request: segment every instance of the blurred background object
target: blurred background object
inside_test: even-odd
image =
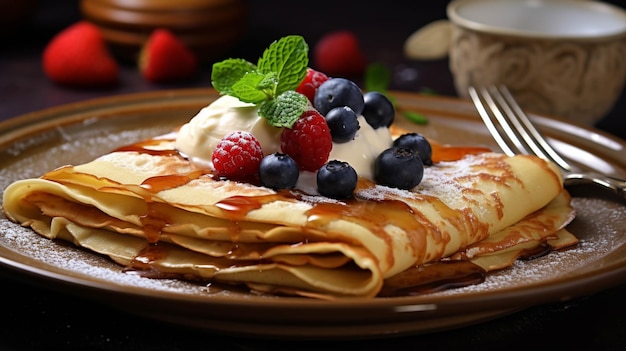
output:
[[[317,0],[314,6],[295,1],[274,0],[268,1],[246,1],[246,15],[242,37],[231,48],[214,60],[207,60],[203,62],[195,80],[181,84],[153,84],[142,79],[135,62],[121,65],[120,85],[114,89],[104,90],[67,90],[52,86],[39,67],[41,54],[45,46],[55,34],[82,19],[81,0],[48,0],[36,2],[32,15],[9,31],[1,34],[4,46],[0,54],[0,94],[0,120],[48,107],[96,97],[171,88],[205,87],[210,85],[210,70],[213,62],[229,57],[242,57],[256,63],[260,52],[276,39],[289,34],[302,34],[312,49],[324,35],[333,31],[346,30],[353,32],[359,42],[360,48],[369,63],[380,63],[389,69],[391,78],[389,89],[413,92],[454,96],[458,96],[453,83],[447,55],[424,58],[424,52],[417,53],[417,58],[404,55],[404,44],[412,34],[438,20],[447,20],[446,7],[450,1],[422,2],[384,6],[377,2],[366,1],[358,3]],[[596,122],[595,126],[626,139],[626,126],[623,122],[623,112],[626,108],[626,95],[623,91],[621,96],[606,117]],[[624,0],[603,0],[624,9]],[[130,3],[146,0],[125,0]]]
[[[407,38],[404,44],[404,53],[407,58],[415,60],[428,60],[444,58],[448,56],[452,37],[452,25],[449,20],[437,20],[426,25],[418,29]]]
[[[448,7],[448,15],[453,25],[453,36],[449,59],[457,94],[461,97],[468,98],[468,86],[506,85],[522,107],[533,112],[564,118],[576,123],[590,126],[605,116],[613,107],[623,90],[626,77],[626,11],[616,6],[597,1],[561,0],[527,0],[511,1],[489,0],[455,0]]]
[[[82,16],[87,20],[97,25],[101,30],[104,38],[110,45],[115,56],[131,61],[136,61],[138,53],[150,34],[157,28],[163,28],[169,30],[198,55],[201,60],[209,61],[220,57],[234,46],[244,35],[247,22],[247,0],[81,0],[80,9]]]

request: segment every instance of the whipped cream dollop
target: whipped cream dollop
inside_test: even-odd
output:
[[[360,127],[352,141],[344,143],[334,143],[331,152],[329,156],[329,160],[338,160],[348,162],[355,170],[359,176],[370,179],[374,179],[374,161],[380,153],[391,146],[393,142],[389,129],[383,127],[376,129],[371,127],[363,116],[359,116],[358,119]]]
[[[178,151],[187,157],[193,162],[207,166],[212,168],[211,159],[213,151],[220,140],[229,133],[235,131],[247,131],[253,134],[259,141],[265,154],[269,154],[280,151],[280,137],[282,129],[270,125],[265,118],[259,117],[257,107],[253,104],[242,102],[238,98],[227,95],[223,95],[209,105],[200,110],[191,120],[180,128],[175,145]]]
[[[203,166],[212,167],[211,160],[212,154],[218,142],[227,134],[236,130],[251,132],[259,141],[265,155],[280,151],[280,137],[282,130],[269,124],[266,119],[258,115],[258,109],[255,105],[243,102],[235,97],[224,95],[209,105],[200,110],[191,120],[180,128],[175,145],[178,150],[192,161]],[[360,128],[352,141],[344,143],[334,143],[328,160],[339,160],[347,162],[353,167],[359,176],[372,179],[374,175],[373,165],[376,158],[380,153],[391,146],[393,141],[388,127],[375,129],[370,126],[363,116],[359,116],[359,122]],[[303,179],[311,178],[303,174]]]

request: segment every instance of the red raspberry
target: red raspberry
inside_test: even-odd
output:
[[[240,181],[254,182],[258,177],[258,172],[263,153],[260,143],[255,136],[248,132],[242,131],[234,131],[223,137],[218,143],[212,155],[212,162],[216,175],[233,180]]]
[[[292,158],[298,165],[301,170],[316,171],[325,164],[328,159],[332,146],[332,139],[329,128],[324,117],[317,110],[307,110],[302,115],[294,124],[291,129],[286,127],[281,134],[281,150]]]
[[[311,103],[313,103],[316,90],[322,83],[329,79],[329,77],[323,73],[313,69],[307,67],[307,73],[304,79],[297,88],[295,91],[304,95],[308,98]]]

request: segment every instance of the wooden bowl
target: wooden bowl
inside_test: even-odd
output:
[[[81,0],[80,9],[84,19],[93,23],[100,28],[105,39],[109,44],[114,54],[122,59],[136,61],[141,48],[154,29],[158,28],[166,28],[170,30],[196,53],[201,61],[211,61],[216,60],[222,56],[240,40],[244,33],[247,21],[247,2],[242,0]]]

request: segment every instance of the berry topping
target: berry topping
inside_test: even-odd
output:
[[[307,67],[307,72],[304,79],[296,89],[296,92],[300,93],[306,96],[311,103],[313,103],[316,90],[317,90],[320,85],[329,79],[329,77],[323,73],[313,69]]]
[[[367,60],[365,55],[361,49],[357,38],[353,32],[344,30],[340,30],[327,33],[318,41],[314,48],[314,60],[316,68],[331,75],[338,76],[361,76],[367,67]]]
[[[109,87],[118,83],[119,73],[119,66],[109,51],[99,28],[90,22],[80,21],[68,27],[54,36],[44,49],[42,62],[44,73],[53,81],[60,84],[77,87]]]
[[[151,33],[147,41],[143,46],[140,53],[138,63],[142,76],[151,82],[164,83],[189,79],[195,76],[199,66],[198,59],[195,54],[179,37],[169,30],[164,28],[158,28]]]
[[[324,117],[317,110],[307,110],[301,116],[293,125],[292,128],[285,128],[281,134],[281,150],[293,158],[301,170],[314,171],[318,170],[328,159],[332,146],[332,139],[329,128]]]
[[[418,154],[424,165],[428,166],[432,165],[432,148],[429,141],[422,134],[416,133],[405,133],[393,141],[393,146],[398,147],[407,148],[411,149]]]
[[[375,129],[382,127],[389,127],[392,123],[395,117],[395,109],[391,101],[382,93],[374,91],[370,91],[363,95],[364,103],[364,108],[362,113],[369,125],[370,125]]]
[[[350,197],[357,185],[358,176],[355,170],[346,162],[335,160],[331,160],[317,171],[317,185],[319,193],[324,196],[337,199]]]
[[[218,143],[212,155],[212,161],[214,169],[216,175],[232,180],[241,181],[254,182],[258,175],[260,162],[263,157],[263,152],[260,143],[251,133],[243,131],[234,131],[223,137]]]
[[[354,111],[350,107],[345,106],[341,107],[337,107],[330,110],[325,117],[332,136],[332,141],[336,143],[344,143],[353,140],[360,127],[357,117],[358,118]]]
[[[297,164],[289,155],[277,152],[272,154],[267,155],[261,160],[259,168],[259,177],[262,185],[274,189],[291,189],[295,186],[299,177],[299,169]]]
[[[375,160],[374,169],[374,173],[375,181],[379,184],[391,187],[408,190],[414,187],[420,183],[423,177],[424,171],[424,166],[418,154],[411,149],[405,148],[391,147],[382,152]]]
[[[259,109],[259,115],[267,119],[270,125],[278,127],[291,127],[295,121],[299,118],[308,106],[307,97],[294,91],[306,76],[308,65],[308,46],[302,36],[290,35],[272,43],[265,51],[256,64],[243,59],[231,58],[213,64],[211,75],[212,86],[222,94],[230,95],[236,97],[243,102],[255,104]]]
[[[364,104],[364,100],[362,92],[358,85],[352,81],[344,78],[331,78],[320,85],[315,95],[313,105],[322,115],[326,115],[332,108],[346,106],[350,107],[358,116],[363,112]]]

